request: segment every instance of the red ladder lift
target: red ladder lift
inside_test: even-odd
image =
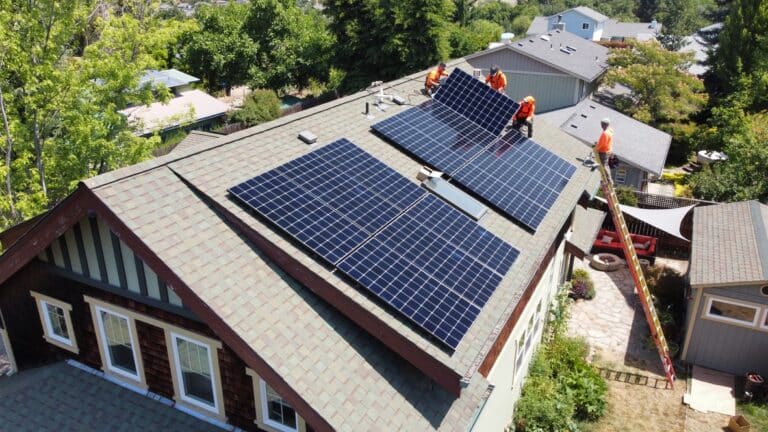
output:
[[[599,156],[595,149],[594,154],[594,160],[601,174],[601,189],[608,204],[614,225],[617,229],[622,246],[645,316],[650,328],[651,335],[657,348],[668,384],[674,389],[675,371],[670,357],[668,345],[666,340],[641,267],[616,195],[613,185],[603,164],[599,163]]]

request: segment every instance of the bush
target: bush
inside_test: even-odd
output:
[[[596,293],[595,291],[594,284],[588,272],[583,269],[576,269],[573,273],[571,284],[570,296],[575,299],[583,298],[590,300],[594,298]]]
[[[247,96],[241,109],[235,111],[231,117],[231,121],[244,123],[248,126],[252,126],[278,118],[281,112],[281,107],[280,100],[275,92],[271,90],[257,89],[252,92]]]
[[[575,409],[573,401],[568,393],[561,392],[557,383],[543,376],[531,376],[525,384],[522,391],[522,395],[515,409],[515,423],[517,431],[564,431],[573,430],[572,419]]]
[[[637,196],[632,188],[627,186],[618,186],[615,190],[619,203],[625,205],[636,207],[638,203],[638,199]]]

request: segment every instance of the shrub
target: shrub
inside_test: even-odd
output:
[[[248,126],[252,126],[278,118],[281,112],[281,107],[280,100],[275,92],[271,90],[257,89],[252,92],[247,96],[241,109],[235,111],[231,117],[232,121],[245,123]]]
[[[638,203],[638,199],[637,196],[632,188],[627,186],[618,186],[615,190],[619,203],[624,205],[636,207]]]
[[[572,426],[575,407],[573,401],[568,393],[560,391],[558,384],[549,378],[541,376],[531,376],[523,386],[522,395],[515,409],[515,423],[517,431],[564,431],[573,430]]]
[[[583,269],[576,269],[573,273],[571,284],[571,297],[576,299],[580,298],[591,299],[595,298],[595,291],[594,284],[588,272]]]
[[[593,367],[582,361],[575,364],[571,370],[562,377],[564,387],[566,392],[574,402],[574,416],[577,420],[588,421],[595,421],[604,415],[607,408],[607,403],[605,397],[607,390],[607,386],[604,380]]]

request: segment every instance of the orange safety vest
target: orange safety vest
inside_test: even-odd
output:
[[[506,87],[507,83],[507,80],[503,72],[499,71],[494,75],[487,75],[485,82],[491,86],[494,90],[498,90]]]
[[[437,68],[428,73],[425,82],[425,87],[430,88],[439,83],[440,77],[443,76],[447,76],[447,73],[444,71],[440,72]]]
[[[526,101],[523,101],[520,106],[515,116],[515,119],[526,119],[534,114],[535,110],[535,103],[530,103]]]
[[[606,128],[601,134],[599,138],[598,142],[596,146],[596,150],[600,153],[610,153],[612,150],[612,146],[613,134],[614,132],[612,128]]]

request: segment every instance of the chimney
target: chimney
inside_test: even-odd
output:
[[[557,22],[554,27],[555,30],[565,31],[565,24],[566,23],[562,22],[562,15],[558,15],[557,19],[558,18]]]

